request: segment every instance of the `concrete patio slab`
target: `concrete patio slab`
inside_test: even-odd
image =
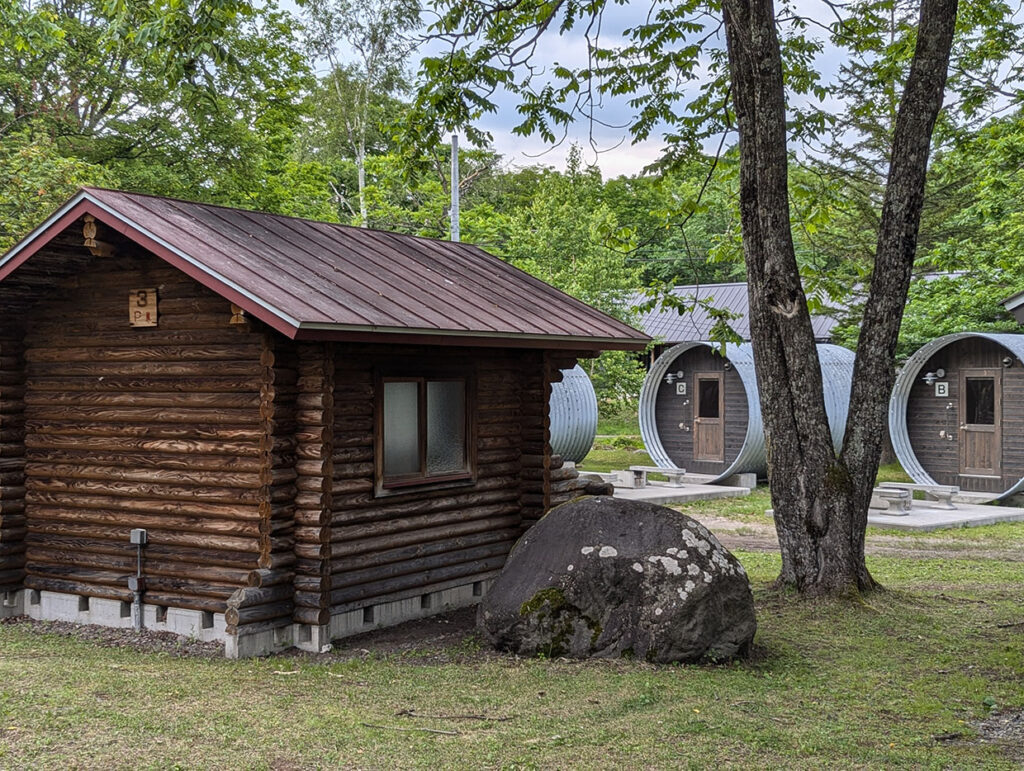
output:
[[[1004,506],[983,505],[968,503],[955,503],[955,510],[929,506],[925,501],[914,500],[908,513],[903,516],[897,516],[881,511],[869,510],[868,525],[888,529],[923,531],[983,526],[1003,522],[1024,521],[1024,509]]]
[[[661,505],[666,505],[672,503],[688,503],[694,501],[748,496],[750,492],[749,488],[706,484],[685,484],[681,486],[672,486],[662,483],[651,481],[643,488],[615,488],[614,497],[625,500],[641,501]]]
[[[909,512],[903,514],[889,513],[879,510],[869,509],[868,525],[885,529],[925,532],[943,529],[952,529],[983,526],[1004,522],[1024,521],[1024,509],[998,506],[957,503],[955,510],[928,506],[925,501],[914,500]],[[769,517],[773,516],[773,510],[769,509],[765,512]]]

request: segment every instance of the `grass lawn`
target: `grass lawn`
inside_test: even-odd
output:
[[[380,648],[364,637],[323,656],[291,655],[235,662],[109,646],[43,625],[0,623],[0,769],[131,768],[676,768],[1021,768],[1024,756],[1024,561],[985,557],[990,547],[1004,554],[1024,542],[1024,523],[934,534],[882,533],[880,539],[900,547],[899,556],[869,556],[870,570],[888,589],[860,600],[802,601],[770,588],[780,566],[777,552],[736,550],[751,578],[760,623],[753,658],[716,666],[655,666],[633,661],[524,660],[485,650],[463,613],[454,634],[417,637],[410,647]],[[768,492],[762,487],[746,498],[701,502],[682,508],[693,517],[735,519],[740,530],[767,525]],[[626,431],[602,438],[582,467],[599,471],[651,462]],[[898,480],[901,470],[889,467],[879,477]]]
[[[638,662],[523,660],[484,651],[472,631],[446,647],[424,639],[420,648],[385,654],[352,652],[317,659],[293,656],[233,662],[112,648],[11,623],[0,625],[0,768],[142,768],[487,767],[500,768],[605,767],[860,768],[1019,768],[1024,756],[1019,738],[1001,743],[979,739],[978,722],[1024,708],[1024,600],[1021,593],[1022,564],[989,560],[872,558],[870,568],[889,590],[862,601],[802,602],[768,588],[779,567],[777,553],[736,552],[751,575],[760,620],[754,659],[717,666],[653,666]],[[454,719],[461,714],[502,720]]]
[[[627,410],[617,415],[611,416],[600,416],[597,431],[598,437],[617,436],[631,436],[640,437],[639,423],[636,412]]]

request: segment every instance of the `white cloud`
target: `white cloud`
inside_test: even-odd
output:
[[[595,152],[585,129],[570,133],[564,141],[555,146],[546,145],[537,137],[519,137],[498,125],[489,128],[494,138],[493,147],[513,166],[547,165],[560,170],[565,170],[567,156],[573,143],[579,144],[583,150],[584,163],[598,166],[604,178],[608,179],[623,175],[634,175],[640,173],[642,169],[657,160],[662,155],[662,143],[658,140],[649,140],[633,145],[623,138],[623,133],[602,137]]]

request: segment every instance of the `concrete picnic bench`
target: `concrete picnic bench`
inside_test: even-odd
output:
[[[880,489],[906,490],[912,496],[913,492],[918,491],[922,492],[926,500],[936,503],[936,508],[955,510],[956,508],[952,501],[952,497],[960,492],[959,486],[934,485],[894,482],[882,482],[876,490]]]
[[[869,509],[879,510],[889,515],[898,516],[905,516],[909,514],[912,501],[912,493],[908,490],[883,487],[879,486],[873,489]]]
[[[647,475],[650,473],[661,474],[667,477],[669,486],[683,486],[684,483],[682,478],[686,473],[685,469],[679,468],[664,468],[653,466],[645,466],[633,465],[629,469],[633,474],[634,487],[641,488],[647,486]]]

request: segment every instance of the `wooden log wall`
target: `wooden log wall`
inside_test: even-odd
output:
[[[25,512],[24,390],[23,333],[20,319],[0,318],[0,592],[17,591],[22,587],[24,576],[26,521]]]
[[[574,466],[565,466],[561,456],[552,455],[548,478],[550,490],[549,499],[549,507],[553,508],[574,499],[582,494],[581,487],[586,485],[581,482]]]
[[[130,601],[128,581],[136,565],[128,531],[144,527],[150,534],[145,553],[146,603],[223,613],[230,633],[261,631],[297,622],[323,625],[336,613],[486,580],[498,574],[516,538],[571,486],[550,453],[548,409],[551,380],[576,358],[526,350],[435,348],[425,355],[423,347],[293,343],[252,321],[233,325],[230,304],[156,258],[139,251],[96,260],[53,288],[28,312],[23,343],[9,325],[0,339],[0,572],[0,586],[21,586],[24,561],[24,587]],[[474,419],[474,479],[469,482],[380,496],[375,492],[374,399],[377,372],[396,363],[469,374]],[[158,327],[134,329],[128,325],[128,291],[149,286],[158,288]]]
[[[541,356],[532,366],[526,369],[522,375],[521,412],[522,467],[520,473],[520,496],[521,526],[524,531],[537,522],[550,507],[548,480],[551,460],[549,402],[551,393],[550,378],[553,372]]]
[[[295,474],[289,451],[290,422],[278,414],[278,403],[287,403],[288,369],[275,363],[265,336],[246,325],[231,325],[230,304],[156,258],[141,253],[94,259],[85,270],[48,291],[28,314],[25,353],[27,376],[25,392],[27,549],[25,587],[128,600],[127,578],[135,571],[135,549],[128,541],[132,527],[149,530],[145,561],[146,603],[216,612],[226,611],[228,598],[240,588],[258,587],[272,594],[291,558],[290,518]],[[128,322],[129,290],[157,287],[159,326],[133,329]]]
[[[525,436],[543,453],[543,374],[541,353],[491,350],[439,349],[427,359],[419,348],[339,346],[335,351],[333,475],[329,543],[323,543],[324,527],[318,523],[297,527],[298,574],[311,575],[329,559],[330,587],[323,604],[334,614],[387,601],[413,597],[494,577],[503,565],[511,546],[522,531],[523,462]],[[374,496],[374,401],[375,367],[408,361],[408,372],[415,373],[417,364],[435,369],[449,365],[454,371],[471,372],[476,408],[476,479],[472,484],[382,496]],[[312,613],[315,596],[296,594],[301,614]]]
[[[524,528],[532,524],[552,508],[573,499],[579,495],[579,477],[574,468],[565,466],[562,457],[552,454],[550,443],[550,400],[552,383],[561,382],[564,370],[571,369],[577,362],[577,357],[557,354],[550,352],[544,355],[543,378],[544,395],[542,400],[543,416],[543,441],[541,463],[539,469],[535,462],[529,466],[524,463],[524,479],[532,481],[534,485],[533,491],[525,493],[532,501],[537,494],[542,495],[542,506],[537,517],[524,518]],[[536,480],[540,480],[542,484],[539,494],[536,488]]]

